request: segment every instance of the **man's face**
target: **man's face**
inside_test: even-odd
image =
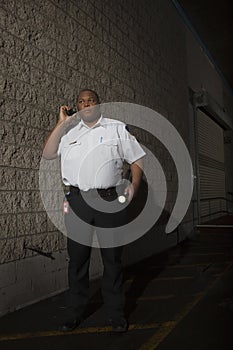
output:
[[[100,117],[100,110],[97,98],[96,97],[91,91],[82,91],[78,97],[78,100],[77,105],[79,113],[84,122],[90,123],[95,121],[96,120]]]

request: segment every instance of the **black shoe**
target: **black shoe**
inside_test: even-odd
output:
[[[68,332],[73,330],[80,324],[80,320],[74,319],[70,320],[69,320],[65,322],[61,325],[59,327],[59,331]]]
[[[112,327],[112,331],[116,333],[120,333],[127,332],[128,328],[128,323],[126,319],[122,317],[121,318],[111,319],[109,319],[110,323]]]

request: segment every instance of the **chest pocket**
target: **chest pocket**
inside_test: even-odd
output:
[[[99,144],[98,151],[98,157],[103,160],[107,161],[111,161],[116,159],[119,158],[118,148],[118,144],[117,140],[105,140],[103,143]]]
[[[104,146],[110,147],[112,146],[113,147],[118,145],[118,144],[117,140],[113,139],[115,140],[107,140],[100,144]]]
[[[72,142],[68,144],[67,143],[64,147],[63,159],[66,160],[68,160],[79,157],[81,146],[82,145],[80,141],[76,141],[78,142]]]

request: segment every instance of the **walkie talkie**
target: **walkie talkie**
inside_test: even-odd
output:
[[[65,110],[66,114],[69,116],[71,116],[77,112],[77,110],[75,109],[67,109],[69,110]]]

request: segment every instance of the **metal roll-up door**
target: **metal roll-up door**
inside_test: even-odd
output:
[[[200,196],[200,211],[201,221],[204,222],[215,217],[221,216],[226,210],[226,200],[225,177],[224,154],[224,138],[223,129],[213,120],[207,115],[199,109],[197,111],[197,121],[198,143],[199,180],[200,188],[199,186]]]

